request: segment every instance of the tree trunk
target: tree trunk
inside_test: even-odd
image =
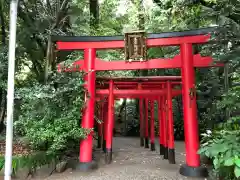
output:
[[[4,16],[3,12],[4,14],[3,7],[3,3],[2,5],[3,1],[1,1],[0,4],[0,17],[1,31],[1,41],[3,45],[6,45],[6,36],[7,38],[6,32],[5,21]]]
[[[120,108],[120,110],[118,116],[117,115],[118,119],[117,119],[121,124],[122,120],[122,112],[123,112],[126,105],[126,100],[125,98]]]
[[[228,93],[229,89],[229,63],[226,63],[224,67],[224,87],[225,93]],[[230,116],[230,112],[229,108],[226,108],[225,111],[225,120],[228,120]]]
[[[6,108],[7,104],[6,99],[6,95],[5,90],[1,90],[1,102],[0,106],[1,104],[0,111],[0,134],[5,128],[4,121],[6,112]]]
[[[98,27],[99,21],[99,9],[98,0],[89,0],[90,16],[90,25],[92,29],[93,27],[93,29]]]
[[[47,47],[46,60],[45,66],[44,79],[45,84],[47,83],[49,70],[51,68],[48,66],[52,64],[52,45],[51,36],[49,36],[48,39]]]

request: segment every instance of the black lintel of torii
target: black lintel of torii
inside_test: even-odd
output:
[[[93,42],[112,41],[120,41],[124,40],[124,36],[123,35],[111,36],[66,36],[56,35],[52,35],[50,39],[54,42],[60,41],[58,42]],[[149,39],[168,38],[177,37],[192,36],[203,35],[213,33],[218,31],[218,27],[206,27],[208,28],[203,28],[191,30],[183,31],[168,32],[158,33],[151,33],[147,34],[147,38]]]

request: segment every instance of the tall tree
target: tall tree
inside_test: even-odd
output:
[[[6,36],[7,38],[6,29],[5,18],[4,11],[5,13],[4,9],[4,5],[3,1],[0,1],[0,18],[1,32],[1,42],[4,47],[6,44]]]
[[[99,23],[99,7],[98,0],[89,0],[90,16],[90,26],[93,28],[97,28]]]
[[[6,51],[7,39],[7,35],[6,18],[5,20],[6,16],[5,13],[4,8],[6,8],[6,3],[3,2],[5,1],[0,0],[0,23],[1,29],[0,33],[1,39],[0,48],[0,53],[6,55],[7,49]],[[6,89],[5,89],[3,84],[1,84],[0,89],[0,132],[2,132],[3,131],[5,126],[4,123],[5,116],[6,112],[6,93],[7,95]],[[1,75],[2,82],[1,83],[5,81],[7,77],[7,72],[5,68],[6,62],[2,62]],[[2,57],[4,58],[0,57],[1,60],[6,60],[6,58]]]

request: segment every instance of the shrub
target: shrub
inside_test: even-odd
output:
[[[238,124],[234,123],[237,119],[235,118],[234,117],[234,121],[230,120],[226,123],[222,125],[223,129],[218,129],[216,130],[212,133],[207,133],[203,134],[202,143],[201,147],[199,151],[199,154],[204,155],[211,159],[213,162],[213,172],[216,177],[221,178],[234,180],[239,178],[240,176],[240,129]]]
[[[44,152],[37,152],[35,153],[28,154],[22,155],[14,155],[12,158],[12,165],[13,175],[16,175],[17,171],[22,168],[26,168],[30,171],[28,172],[31,173],[38,167],[40,167],[46,164],[49,164],[54,161],[57,162],[57,159],[55,155],[51,154],[47,154]],[[4,167],[5,162],[5,158],[4,156],[0,156],[0,172]]]
[[[89,130],[85,130],[80,127],[81,113],[80,109],[83,105],[83,89],[81,85],[81,78],[71,75],[62,75],[58,74],[57,76],[52,75],[52,79],[48,85],[43,85],[35,83],[30,87],[18,89],[17,96],[22,102],[20,115],[14,125],[15,129],[16,135],[25,136],[29,139],[31,147],[34,149],[48,151],[51,153],[58,153],[79,144],[79,139],[85,137]]]

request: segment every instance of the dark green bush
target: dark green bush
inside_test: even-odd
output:
[[[35,83],[30,87],[18,89],[17,96],[21,101],[21,106],[20,115],[14,125],[15,129],[16,135],[25,136],[29,139],[31,147],[34,149],[47,151],[54,153],[63,152],[69,148],[79,144],[80,138],[84,138],[87,132],[85,129],[80,128],[81,112],[81,108],[83,105],[83,90],[81,82],[81,78],[79,78],[79,74],[71,75],[64,75],[58,74],[52,76],[52,79],[48,85],[43,85]]]
[[[15,175],[18,170],[22,168],[27,168],[30,170],[28,171],[33,171],[38,167],[42,166],[46,164],[50,164],[53,161],[57,162],[56,156],[55,156],[52,154],[47,154],[44,152],[36,152],[36,153],[25,155],[17,155],[13,156],[12,163],[13,175]],[[5,162],[5,158],[6,157],[2,156],[0,158],[0,169],[1,171],[4,167]]]
[[[218,178],[233,180],[240,179],[240,117],[234,112],[238,112],[240,108],[240,86],[235,86],[230,89],[228,93],[223,96],[222,100],[218,102],[218,111],[226,111],[230,112],[230,118],[224,123],[218,124],[214,129],[213,133],[207,133],[203,134],[201,146],[199,153],[208,157],[213,161],[213,169],[214,175]],[[239,74],[235,80],[239,83]]]
[[[220,130],[216,131],[211,134],[203,134],[203,138],[201,147],[199,151],[200,155],[205,155],[213,161],[213,171],[215,176],[218,177],[223,177],[226,179],[232,179],[230,180],[238,179],[240,176],[240,129],[236,130]]]

